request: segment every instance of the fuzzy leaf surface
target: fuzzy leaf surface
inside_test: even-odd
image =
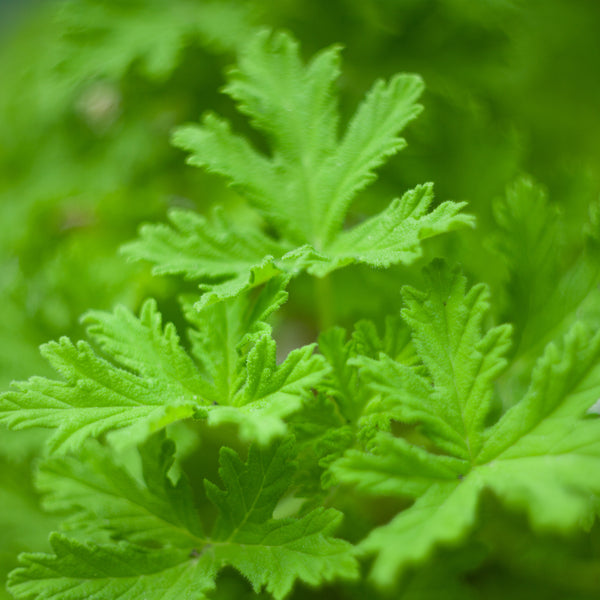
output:
[[[117,308],[111,316],[91,312],[89,334],[91,339],[115,354],[112,362],[104,358],[88,343],[83,341],[74,344],[67,338],[44,345],[41,352],[63,379],[57,380],[34,377],[25,382],[14,384],[14,390],[2,395],[0,418],[14,428],[44,427],[56,429],[49,441],[51,450],[62,453],[79,448],[88,437],[96,437],[113,430],[127,430],[133,439],[138,439],[179,419],[191,417],[203,389],[202,381],[193,377],[194,365],[180,346],[174,328],[168,325],[163,329],[155,304],[149,300],[142,309],[139,320],[123,308]]]
[[[1,396],[0,418],[14,428],[46,427],[56,430],[48,442],[54,452],[61,453],[80,448],[87,438],[118,431],[112,438],[124,444],[138,441],[173,422],[190,417],[207,418],[209,424],[233,423],[239,427],[242,438],[266,443],[286,432],[285,418],[300,407],[303,395],[321,380],[327,369],[322,357],[313,355],[314,344],[293,350],[281,364],[276,363],[276,345],[270,334],[270,327],[262,320],[285,300],[285,278],[271,279],[262,290],[243,295],[200,312],[189,306],[187,314],[194,327],[190,332],[192,343],[191,355],[185,351],[172,324],[162,325],[161,316],[153,300],[145,303],[138,318],[122,307],[112,313],[92,312],[86,316],[89,336],[99,351],[86,342],[72,343],[67,337],[44,346],[44,354],[63,379],[57,380],[35,377],[26,382],[13,384],[15,389]]]
[[[348,211],[357,193],[375,179],[375,170],[406,144],[400,133],[422,110],[417,101],[424,87],[418,76],[401,74],[374,84],[342,135],[338,136],[338,112],[334,91],[339,72],[339,47],[325,49],[304,65],[296,41],[287,34],[263,32],[256,36],[241,54],[238,67],[230,72],[225,92],[235,100],[240,111],[249,117],[251,125],[265,136],[271,149],[269,155],[256,150],[249,141],[233,132],[228,122],[213,114],[206,115],[200,125],[181,126],[174,135],[174,144],[190,152],[188,163],[223,176],[253,207],[268,229],[259,223],[243,230],[221,221],[214,227],[202,218],[175,212],[171,218],[175,227],[148,224],[142,228],[139,239],[124,247],[130,258],[150,260],[158,273],[178,273],[199,281],[209,303],[222,299],[278,273],[295,274],[303,270],[320,277],[354,262],[383,267],[398,263],[409,264],[421,256],[423,240],[473,223],[472,218],[460,212],[464,204],[447,202],[430,211],[433,196],[432,185],[419,186],[392,202],[385,211],[348,230],[343,228]]]
[[[573,326],[560,345],[551,343],[536,364],[527,394],[489,427],[487,420],[494,407],[494,381],[507,366],[505,356],[510,342],[510,327],[500,326],[483,331],[483,322],[489,307],[489,292],[479,284],[467,291],[463,275],[439,262],[428,268],[429,292],[421,292],[405,287],[403,318],[412,330],[412,341],[421,362],[411,367],[382,354],[380,360],[365,358],[356,360],[393,420],[416,427],[422,437],[417,445],[385,431],[370,439],[364,450],[350,450],[331,467],[336,478],[375,495],[395,495],[416,501],[386,524],[373,530],[360,545],[364,552],[376,555],[372,575],[381,586],[391,586],[409,565],[426,560],[437,546],[459,544],[474,527],[482,491],[492,491],[507,507],[526,513],[534,530],[571,532],[591,523],[595,512],[594,496],[600,492],[600,420],[588,412],[600,394],[600,336],[582,325]]]
[[[191,303],[187,304],[186,311],[188,319],[195,327],[190,333],[192,344],[191,351],[210,383],[204,394],[205,401],[197,415],[207,417],[209,425],[231,423],[237,426],[242,439],[267,444],[275,437],[284,435],[288,428],[283,420],[299,409],[303,398],[322,380],[328,370],[323,357],[314,354],[315,344],[292,350],[282,364],[276,364],[276,345],[270,334],[271,330],[264,320],[273,310],[284,302],[287,296],[283,289],[286,279],[279,277],[269,280],[259,294],[251,290],[249,297],[243,295],[226,301],[205,306],[198,312]]]
[[[29,554],[22,557],[23,567],[12,572],[9,586],[16,599],[43,598],[62,600],[79,596],[110,600],[119,595],[124,599],[145,598],[179,598],[204,599],[206,592],[214,588],[217,575],[223,567],[232,566],[248,579],[257,593],[263,588],[278,600],[288,594],[298,579],[313,586],[340,578],[355,578],[357,566],[349,544],[330,535],[340,522],[341,514],[331,508],[314,510],[299,518],[273,519],[274,508],[288,489],[295,469],[293,446],[290,439],[269,448],[251,447],[247,461],[243,462],[234,451],[224,448],[220,452],[220,474],[226,490],[206,481],[207,496],[220,512],[212,536],[204,536],[186,481],[182,478],[174,485],[168,476],[173,450],[172,444],[157,437],[143,447],[144,483],[135,480],[121,467],[112,464],[109,471],[116,481],[107,479],[106,464],[82,466],[69,459],[59,459],[45,465],[45,478],[62,478],[66,485],[59,494],[51,492],[49,500],[58,509],[71,508],[99,527],[107,527],[113,536],[126,539],[115,543],[81,543],[58,534],[52,537],[53,555]],[[141,538],[135,525],[149,525]],[[94,488],[100,497],[92,498]]]

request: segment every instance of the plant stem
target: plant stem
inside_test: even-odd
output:
[[[318,324],[321,331],[325,330],[332,326],[334,322],[333,299],[333,290],[330,276],[328,275],[321,278],[316,277],[314,280],[314,289],[318,318]]]

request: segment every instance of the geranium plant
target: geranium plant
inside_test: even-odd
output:
[[[494,290],[463,275],[455,242],[478,226],[463,202],[436,201],[431,182],[403,191],[381,211],[353,222],[347,217],[352,203],[375,178],[376,169],[407,144],[400,134],[420,112],[421,78],[403,73],[375,83],[346,124],[340,125],[335,86],[340,70],[340,47],[330,47],[304,62],[297,42],[288,33],[260,31],[245,45],[224,89],[255,131],[241,134],[225,119],[212,113],[175,131],[173,143],[188,152],[188,163],[223,177],[238,194],[243,211],[216,205],[206,214],[182,208],[171,211],[168,224],[146,224],[123,250],[128,258],[152,263],[154,275],[181,278],[180,316],[167,323],[156,300],[147,299],[137,315],[124,307],[86,313],[87,342],[64,337],[41,348],[57,375],[17,382],[0,399],[0,419],[14,429],[45,428],[51,431],[34,477],[46,508],[63,519],[46,552],[23,554],[7,585],[15,599],[189,599],[241,597],[386,597],[473,597],[474,590],[524,590],[540,575],[535,562],[543,557],[581,569],[581,598],[593,589],[594,559],[578,558],[577,543],[593,544],[600,486],[600,422],[593,410],[600,396],[600,341],[596,317],[599,270],[594,222],[566,262],[557,243],[560,222],[540,188],[521,178],[496,205],[497,233],[488,241],[504,271]],[[375,269],[397,289],[395,303],[341,328],[331,303],[365,285],[361,268]],[[309,343],[283,344],[278,325],[287,300],[305,284],[316,289],[315,306],[303,306],[322,326]],[[566,584],[555,571],[544,584],[555,590]],[[512,574],[501,583],[493,583],[503,569]],[[343,282],[335,277],[342,270],[351,274]],[[523,557],[516,569],[514,551]]]

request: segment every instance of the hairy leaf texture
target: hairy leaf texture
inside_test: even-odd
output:
[[[15,389],[1,396],[0,419],[15,428],[43,427],[56,429],[49,443],[53,451],[63,453],[80,447],[87,438],[121,429],[118,440],[136,441],[176,421],[190,417],[207,418],[209,424],[235,423],[243,439],[268,443],[273,437],[285,434],[286,426],[282,419],[299,408],[304,394],[320,381],[327,369],[321,356],[313,355],[314,344],[293,350],[281,364],[276,363],[276,345],[263,319],[285,300],[284,280],[277,278],[270,281],[262,290],[210,307],[199,313],[190,307],[188,317],[194,328],[189,332],[192,343],[191,355],[184,349],[172,324],[162,325],[162,319],[153,300],[145,303],[138,318],[122,307],[112,313],[92,312],[86,316],[89,336],[100,352],[86,342],[73,343],[66,338],[44,345],[43,352],[62,378],[58,381],[35,376],[26,382],[13,384]]]
[[[213,114],[206,115],[201,124],[178,128],[173,142],[191,153],[187,162],[224,176],[260,215],[271,231],[257,225],[241,227],[220,217],[207,220],[178,211],[171,216],[174,228],[161,225],[145,225],[138,240],[124,247],[128,256],[153,262],[157,273],[177,273],[199,281],[206,292],[201,301],[206,304],[235,294],[280,271],[293,274],[303,270],[320,277],[351,263],[363,263],[378,267],[412,262],[421,255],[422,240],[472,223],[471,217],[459,213],[464,204],[445,202],[432,210],[433,193],[431,184],[419,186],[393,201],[385,211],[350,229],[342,229],[354,196],[374,179],[377,167],[406,145],[399,133],[422,109],[417,103],[423,87],[418,76],[402,74],[375,84],[354,115],[342,136],[338,137],[338,117],[334,88],[339,72],[339,47],[325,49],[305,65],[301,60],[297,43],[288,34],[263,32],[255,37],[241,55],[238,68],[231,71],[225,91],[236,101],[240,111],[249,117],[252,126],[265,135],[271,148],[269,156],[256,150],[248,140],[232,132],[228,122]]]
[[[412,341],[421,362],[411,367],[382,354],[379,360],[364,358],[355,359],[394,421],[416,426],[424,436],[422,443],[414,445],[385,431],[370,439],[364,450],[351,450],[331,467],[338,479],[375,495],[395,495],[416,500],[413,505],[382,526],[374,529],[360,545],[364,552],[376,555],[372,576],[381,585],[391,585],[408,566],[428,558],[436,546],[459,543],[475,525],[480,497],[484,490],[490,490],[508,507],[526,513],[533,529],[569,532],[589,524],[595,512],[595,495],[600,493],[600,420],[587,412],[600,395],[600,335],[580,324],[573,326],[560,345],[551,342],[536,364],[528,392],[492,426],[487,423],[494,406],[494,381],[507,365],[505,357],[510,341],[510,327],[503,325],[482,331],[489,306],[488,288],[478,284],[467,291],[464,276],[436,261],[427,271],[430,287],[425,293],[405,287],[403,317],[412,331]]]
[[[198,416],[205,416],[210,426],[231,422],[237,426],[242,440],[255,440],[266,445],[273,437],[285,434],[288,429],[283,419],[299,409],[305,396],[310,394],[310,390],[321,381],[328,369],[322,357],[314,354],[314,344],[292,350],[284,362],[276,365],[276,344],[264,319],[288,297],[283,290],[286,280],[279,277],[269,280],[259,294],[250,292],[250,297],[240,296],[224,302],[207,306],[198,312],[191,303],[187,305],[186,315],[194,327],[190,332],[191,351],[210,385],[206,387],[204,405],[198,409]]]
[[[396,318],[389,317],[386,321],[383,336],[379,333],[375,325],[370,321],[364,320],[357,323],[349,340],[346,340],[346,333],[342,328],[336,327],[322,333],[319,337],[319,348],[329,364],[330,370],[320,387],[335,404],[338,411],[344,422],[365,425],[365,418],[373,418],[373,405],[371,392],[363,383],[360,375],[359,364],[361,358],[377,358],[382,352],[406,364],[413,364],[415,360],[414,349],[410,341],[409,331],[403,322]]]
[[[278,600],[288,594],[297,580],[313,585],[340,578],[354,578],[358,572],[350,544],[331,536],[342,515],[333,509],[312,511],[299,518],[273,519],[273,511],[282,496],[288,491],[295,468],[293,446],[290,439],[269,448],[251,447],[245,464],[231,449],[223,448],[220,454],[220,475],[226,487],[224,491],[206,481],[207,496],[220,512],[211,536],[204,535],[187,481],[183,477],[174,485],[168,474],[172,462],[173,444],[159,435],[149,439],[141,449],[145,481],[137,481],[123,468],[116,465],[106,453],[84,465],[70,458],[54,459],[43,466],[40,475],[41,486],[51,492],[47,501],[56,508],[75,510],[81,522],[108,529],[118,542],[82,544],[57,533],[51,538],[54,554],[27,554],[22,557],[23,567],[13,572],[9,585],[16,598],[49,598],[59,600],[76,597],[92,597],[100,599],[175,598],[203,599],[214,586],[219,570],[231,565],[248,579],[257,593],[263,588]]]
[[[319,502],[335,483],[328,466],[357,443],[357,439],[365,440],[382,431],[390,429],[393,416],[386,403],[375,397],[363,379],[359,365],[362,358],[376,358],[382,351],[407,364],[414,364],[417,359],[410,340],[409,330],[399,318],[388,317],[381,334],[373,322],[365,320],[357,323],[349,340],[344,328],[335,327],[320,334],[318,341],[319,349],[328,363],[329,371],[306,400],[300,410],[291,417],[289,422],[290,428],[296,437],[302,468],[297,478],[302,491],[311,497],[311,502]]]

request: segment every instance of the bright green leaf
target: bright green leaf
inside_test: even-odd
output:
[[[364,450],[350,450],[330,468],[338,480],[355,485],[366,493],[414,498],[416,502],[385,525],[375,528],[359,546],[364,552],[376,555],[372,575],[381,586],[392,586],[408,566],[426,560],[438,546],[459,544],[475,527],[480,496],[485,489],[494,492],[504,505],[527,514],[532,527],[539,531],[571,532],[591,525],[596,509],[595,495],[600,494],[600,419],[587,413],[600,395],[600,336],[580,324],[571,329],[561,346],[550,344],[536,366],[528,393],[492,426],[487,425],[494,402],[494,381],[506,367],[505,355],[510,341],[510,328],[503,326],[481,331],[489,306],[489,292],[479,284],[467,291],[464,276],[438,262],[428,268],[429,289],[424,293],[405,287],[403,318],[412,330],[412,342],[422,363],[411,367],[382,354],[380,359],[355,358],[390,419],[416,427],[421,435],[417,445],[385,431],[369,438]]]
[[[107,528],[112,534],[126,539],[117,543],[81,543],[57,534],[51,538],[54,555],[28,554],[22,556],[23,567],[12,572],[9,585],[16,598],[27,599],[36,597],[60,600],[77,597],[92,597],[100,599],[179,598],[202,599],[205,593],[214,588],[217,575],[222,568],[231,565],[249,580],[257,593],[264,588],[278,600],[286,596],[298,580],[315,586],[324,582],[357,577],[357,566],[350,544],[331,536],[342,515],[333,509],[316,509],[299,518],[273,519],[273,512],[281,497],[288,492],[295,469],[293,444],[290,439],[269,448],[252,447],[245,463],[231,450],[223,448],[220,454],[220,475],[225,485],[225,491],[206,481],[207,495],[220,512],[213,534],[209,538],[203,534],[185,478],[173,485],[168,475],[172,459],[173,445],[156,436],[141,449],[144,471],[144,483],[137,481],[106,454],[85,464],[69,459],[52,460],[41,470],[41,485],[50,492],[48,503],[58,509],[74,509],[82,522],[89,521],[92,526]],[[53,483],[62,482],[60,491],[56,492]]]
[[[222,220],[212,222],[176,211],[171,217],[176,229],[160,225],[144,225],[138,240],[124,247],[130,258],[152,261],[156,273],[178,273],[199,281],[211,302],[231,296],[281,272],[293,275],[305,270],[318,277],[350,264],[359,263],[382,267],[398,263],[410,264],[422,255],[422,240],[474,223],[471,217],[459,213],[464,204],[445,202],[430,212],[433,194],[431,185],[418,186],[390,204],[383,212],[350,229],[342,230],[346,216],[355,195],[375,178],[375,170],[406,144],[399,134],[422,110],[417,101],[424,87],[418,76],[402,74],[375,84],[348,125],[346,132],[338,139],[334,86],[339,73],[339,47],[324,50],[305,65],[301,60],[297,42],[287,34],[263,32],[255,37],[241,54],[238,67],[229,73],[229,83],[225,89],[256,129],[264,133],[272,149],[268,156],[257,151],[247,140],[232,132],[227,122],[209,113],[200,124],[178,128],[173,143],[191,152],[187,162],[224,176],[257,212],[271,231],[257,223],[242,228]]]

